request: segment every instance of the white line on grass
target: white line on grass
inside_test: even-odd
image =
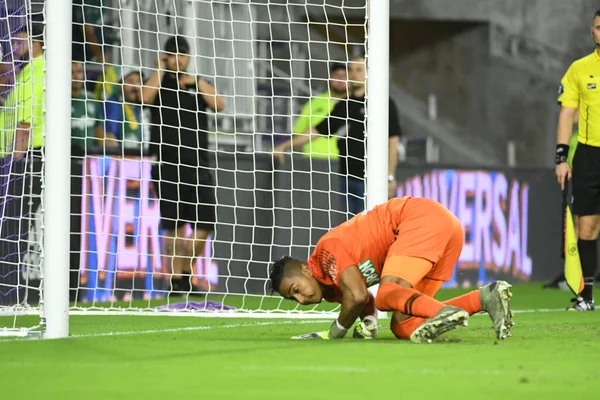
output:
[[[146,311],[134,311],[126,310],[118,311],[114,310],[106,311],[101,311],[95,310],[91,311],[77,310],[72,310],[68,313],[72,316],[115,316],[166,317],[190,317],[213,318],[234,318],[279,319],[289,319],[306,320],[311,319],[322,320],[328,318],[336,318],[340,312],[308,313],[304,314],[297,312],[284,313],[266,312],[249,312],[245,311],[239,312],[234,311],[221,313],[202,311],[198,312],[188,311],[174,311],[170,312]],[[513,310],[513,313],[561,312],[566,310],[563,308],[558,309],[535,309]],[[380,319],[389,318],[385,312]],[[39,315],[39,310],[35,313],[31,313],[27,315]]]
[[[232,311],[218,312],[202,310],[194,311],[185,310],[177,311],[161,311],[153,310],[133,311],[128,309],[116,310],[107,310],[103,311],[98,309],[86,310],[77,309],[68,311],[70,316],[123,316],[162,317],[187,317],[210,318],[228,318],[235,319],[246,318],[269,319],[315,319],[334,318],[338,316],[339,312],[334,312],[302,313],[297,311],[283,312],[248,311],[249,310]],[[28,314],[31,315],[39,315],[39,309],[36,314]]]
[[[69,338],[105,337],[114,336],[119,336],[143,334],[149,334],[166,333],[190,331],[198,331],[218,329],[225,329],[249,327],[294,324],[313,324],[330,322],[330,320],[289,320],[285,321],[272,321],[264,322],[246,323],[206,326],[197,326],[173,328],[145,330],[108,332],[85,334],[78,334],[70,335]],[[23,338],[13,338],[15,339],[0,340],[0,344],[8,342],[23,341]]]
[[[273,325],[304,324],[308,324],[327,323],[331,320],[321,319],[313,319],[305,320],[293,319],[293,320],[247,323],[220,325],[184,327],[161,329],[130,331],[105,332],[101,333],[81,334],[75,334],[70,336],[70,338],[102,337],[115,336],[120,336],[142,334],[171,333],[174,332],[195,331],[199,331],[217,329],[226,329],[246,327],[266,326]],[[559,312],[566,311],[562,308],[560,309],[540,309],[518,310],[513,310],[514,314],[525,313],[536,313]],[[3,343],[23,340],[23,338],[17,338],[13,339],[1,340],[0,343]],[[387,319],[389,318],[386,314],[382,319]],[[486,315],[483,312],[475,315]],[[157,314],[149,314],[155,316]],[[123,315],[130,315],[128,314],[120,314]]]
[[[566,306],[565,308],[547,309],[536,309],[516,310],[512,310],[514,314],[515,313],[538,313],[557,312],[562,312],[566,311]]]
[[[245,323],[208,326],[198,326],[174,328],[146,330],[132,331],[110,332],[86,334],[80,334],[70,335],[74,338],[97,337],[116,336],[142,334],[169,333],[172,332],[195,331],[218,329],[226,329],[248,327],[294,324],[309,324],[331,322],[328,320],[292,320],[288,321],[273,321],[265,322]]]
[[[222,325],[210,326],[198,326],[174,328],[160,329],[133,331],[110,332],[86,334],[79,334],[71,335],[72,338],[119,336],[141,334],[169,333],[173,332],[198,331],[217,329],[226,329],[248,327],[266,326],[273,325],[305,324],[327,323],[331,320],[316,320],[294,320],[278,321],[260,322]],[[537,310],[513,310],[514,313],[556,312],[559,311],[564,311],[564,309],[539,309]],[[477,315],[486,315],[484,313]]]

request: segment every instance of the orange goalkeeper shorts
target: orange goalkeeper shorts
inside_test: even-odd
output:
[[[409,282],[415,288],[425,277],[429,280],[446,281],[450,279],[463,247],[464,233],[461,223],[452,213],[439,203],[425,198],[411,198],[406,200],[401,212],[387,216],[394,221],[396,234],[394,240],[387,253],[381,276],[394,276]]]

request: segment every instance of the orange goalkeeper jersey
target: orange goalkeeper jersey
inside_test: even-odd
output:
[[[325,285],[334,287],[332,294],[324,293],[325,299],[329,301],[340,301],[339,280],[342,272],[347,268],[354,265],[358,267],[368,287],[378,283],[388,251],[396,236],[401,212],[406,202],[409,197],[393,199],[376,207],[368,212],[364,212],[358,215],[327,232],[318,242],[315,249],[309,259],[308,264],[317,280]]]

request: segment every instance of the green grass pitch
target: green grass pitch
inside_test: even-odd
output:
[[[495,340],[487,315],[472,316],[469,326],[448,333],[435,343],[418,345],[394,339],[384,319],[381,339],[369,341],[347,339],[339,341],[291,341],[289,336],[328,328],[328,321],[271,320],[151,316],[75,316],[71,317],[71,333],[79,337],[47,341],[19,340],[0,341],[0,392],[3,399],[219,399],[275,399],[279,400],[364,399],[378,398],[389,399],[561,399],[596,398],[600,392],[600,314],[547,311],[565,308],[570,295],[563,291],[544,291],[537,285],[518,285],[513,288],[513,309],[524,311],[516,313],[513,337],[501,342]],[[442,290],[437,298],[444,299],[461,294],[466,290]],[[0,326],[6,326],[9,321],[0,318]]]

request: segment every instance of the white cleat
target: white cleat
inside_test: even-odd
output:
[[[460,326],[468,326],[469,315],[466,311],[456,307],[450,306],[446,306],[439,311],[436,316],[428,319],[415,329],[411,335],[410,340],[415,343],[430,343],[439,336],[444,333]]]
[[[512,336],[511,328],[515,325],[512,318],[513,314],[510,308],[510,300],[512,296],[510,289],[511,285],[504,281],[496,281],[484,286],[480,288],[480,299],[483,310],[487,312],[492,321],[497,339],[502,340]]]

